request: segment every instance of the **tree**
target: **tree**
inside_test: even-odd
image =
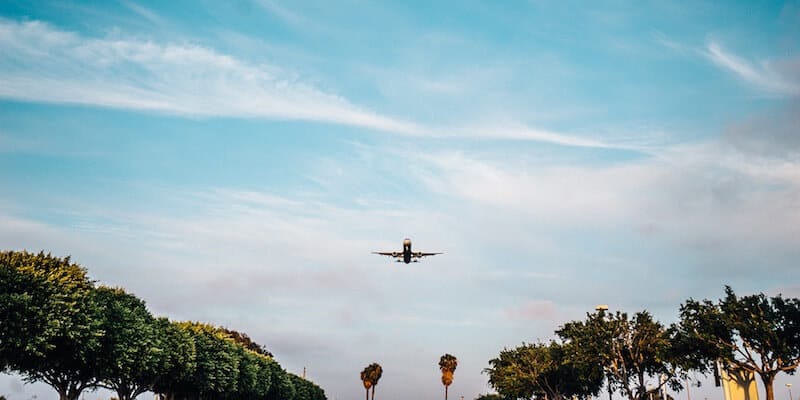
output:
[[[779,372],[793,373],[800,364],[800,300],[793,298],[784,299],[781,295],[769,298],[762,293],[738,298],[730,286],[725,286],[725,297],[715,304],[708,300],[698,301],[690,299],[680,306],[680,322],[674,325],[675,341],[681,347],[683,355],[704,373],[719,359],[723,368],[733,371],[740,370],[758,374],[764,385],[767,400],[774,400],[774,379]]]
[[[187,331],[192,337],[195,347],[195,369],[176,385],[179,397],[189,397],[201,399],[206,398],[218,398],[227,393],[235,392],[237,387],[240,358],[236,350],[237,345],[225,334],[211,325],[193,322],[182,322],[177,325]]]
[[[221,331],[228,335],[237,343],[243,346],[244,348],[269,357],[274,357],[272,353],[267,350],[266,347],[252,341],[250,337],[245,333],[240,332],[226,328],[220,328]]]
[[[375,393],[375,389],[379,381],[382,376],[382,368],[380,364],[374,363],[369,366],[371,367],[370,372],[370,379],[372,383],[372,400],[374,400]]]
[[[96,386],[94,361],[99,347],[99,337],[103,335],[98,326],[97,311],[92,299],[93,283],[87,278],[85,269],[70,261],[70,257],[60,258],[41,252],[37,254],[25,252],[0,251],[0,356],[0,368],[19,372],[28,381],[42,381],[54,388],[59,394],[60,400],[76,400],[85,389]]]
[[[197,368],[195,343],[193,334],[181,324],[172,322],[165,318],[157,318],[154,323],[157,333],[161,340],[164,357],[161,359],[162,363],[153,385],[154,392],[164,394],[167,400],[175,400],[181,392],[191,391],[186,386],[190,376],[194,374]]]
[[[100,286],[95,290],[94,297],[97,305],[100,322],[100,330],[105,333],[100,339],[100,350],[97,357],[99,386],[116,391],[118,400],[130,400],[145,392],[152,389],[165,363],[166,354],[154,319],[145,306],[143,301],[119,288]]]
[[[499,394],[495,394],[493,393],[491,394],[482,394],[475,398],[475,400],[506,400],[508,399],[504,397]]]
[[[629,400],[644,400],[647,396],[647,382],[654,382],[654,386],[659,389],[668,384],[675,390],[681,389],[681,380],[685,377],[687,368],[682,359],[676,356],[668,331],[646,311],[637,312],[631,319],[626,313],[607,314],[602,310],[592,314],[587,314],[587,321],[574,321],[566,324],[556,333],[565,340],[573,344],[579,358],[585,363],[595,363],[604,369],[610,387],[617,387]]]
[[[327,400],[323,390],[318,386],[302,377],[290,373],[289,375],[296,390],[296,394],[294,400]]]
[[[360,374],[360,378],[364,387],[366,392],[365,399],[369,400],[369,391],[372,386],[371,367],[372,363],[363,369]]]
[[[360,372],[360,377],[362,381],[364,387],[366,391],[366,399],[369,400],[369,392],[372,388],[372,397],[374,400],[375,388],[382,375],[382,367],[377,363],[371,363]]]
[[[514,399],[546,398],[552,400],[560,400],[565,398],[576,397],[583,399],[597,394],[602,383],[603,375],[602,367],[595,363],[582,363],[580,359],[572,357],[575,351],[572,345],[553,342],[549,344],[526,344],[510,350],[504,349],[498,357],[489,361],[490,367],[483,371],[489,374],[489,383],[503,398]]]
[[[296,390],[291,380],[290,376],[278,363],[273,361],[270,364],[272,374],[271,377],[272,383],[266,398],[268,400],[293,400],[296,394]]]
[[[453,383],[454,373],[457,367],[457,358],[449,354],[445,354],[440,357],[439,366],[442,373],[441,381],[445,388],[445,400],[447,400],[448,396],[448,388]]]

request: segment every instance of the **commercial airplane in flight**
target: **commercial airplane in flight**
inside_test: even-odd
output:
[[[411,240],[407,238],[403,241],[403,252],[392,251],[394,252],[373,252],[373,254],[376,254],[394,257],[397,262],[403,262],[407,264],[414,262],[418,262],[420,258],[444,253],[440,252],[435,252],[431,253],[427,252],[412,252],[411,245]]]

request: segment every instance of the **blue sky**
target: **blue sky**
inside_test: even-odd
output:
[[[146,300],[153,312],[175,319],[202,320],[244,331],[273,351],[284,366],[297,373],[305,366],[333,400],[362,396],[358,373],[369,362],[380,361],[386,372],[377,391],[385,399],[440,397],[438,356],[453,353],[460,361],[450,393],[470,399],[488,390],[482,370],[503,347],[550,338],[555,328],[603,303],[622,311],[650,310],[665,324],[675,320],[679,303],[688,298],[719,298],[726,283],[742,294],[761,292],[800,297],[800,75],[800,2],[612,2],[588,5],[582,2],[291,2],[264,0],[174,2],[43,2],[6,0],[0,6],[0,241],[6,249],[45,250],[74,257],[101,283],[122,286]],[[404,237],[412,237],[416,249],[446,252],[419,264],[399,265],[369,252],[399,248]],[[0,390],[13,400],[49,390],[3,375]],[[700,392],[715,400],[723,394],[707,385]]]

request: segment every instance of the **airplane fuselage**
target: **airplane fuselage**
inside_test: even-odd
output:
[[[407,264],[409,264],[412,260],[411,243],[410,239],[405,239],[403,243],[403,262]]]

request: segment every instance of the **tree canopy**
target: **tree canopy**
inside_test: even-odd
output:
[[[445,400],[447,400],[448,396],[448,387],[452,384],[454,377],[454,373],[457,367],[458,362],[456,357],[450,354],[445,354],[440,357],[439,363],[439,367],[442,373],[441,379],[442,383],[445,387]]]
[[[576,356],[585,363],[595,364],[603,369],[611,387],[615,387],[626,397],[631,400],[641,400],[647,398],[648,382],[659,388],[667,384],[678,390],[686,370],[682,359],[675,355],[669,332],[646,311],[637,312],[630,318],[627,313],[606,314],[603,310],[587,315],[586,321],[571,321],[556,332],[561,337],[574,345]]]
[[[583,363],[581,359],[573,357],[574,349],[571,345],[554,342],[547,343],[525,344],[513,349],[503,349],[498,357],[489,361],[490,367],[485,370],[489,377],[489,384],[504,398],[514,399],[547,398],[551,400],[560,400],[564,398],[577,397],[582,399],[597,394],[602,383],[603,373],[599,363]]]
[[[71,262],[70,257],[58,258],[42,252],[38,253],[5,251],[0,253],[0,321],[0,366],[5,370],[12,370],[21,374],[29,381],[42,381],[53,387],[59,394],[60,400],[76,400],[83,390],[98,384],[93,363],[99,349],[99,340],[103,335],[93,299],[93,283],[87,278],[85,268]]]
[[[104,387],[116,391],[119,400],[129,400],[146,391],[155,391],[170,400],[218,399],[227,400],[261,399],[266,400],[325,400],[324,391],[314,383],[287,373],[264,347],[253,342],[246,334],[197,322],[174,322],[152,316],[143,301],[122,289],[95,285],[87,277],[85,269],[65,258],[54,257],[49,254],[7,251],[0,254],[0,370],[21,373],[26,380],[46,382],[57,391],[61,400],[76,400],[85,389]]]
[[[682,355],[691,361],[696,368],[707,371],[718,359],[724,368],[744,370],[759,375],[765,387],[767,400],[774,400],[773,386],[776,375],[781,372],[793,373],[800,364],[800,300],[793,298],[786,299],[779,295],[771,297],[761,294],[738,297],[730,287],[726,286],[725,297],[714,303],[708,300],[698,301],[690,299],[680,306],[681,321],[674,325],[674,341],[679,345]]]

